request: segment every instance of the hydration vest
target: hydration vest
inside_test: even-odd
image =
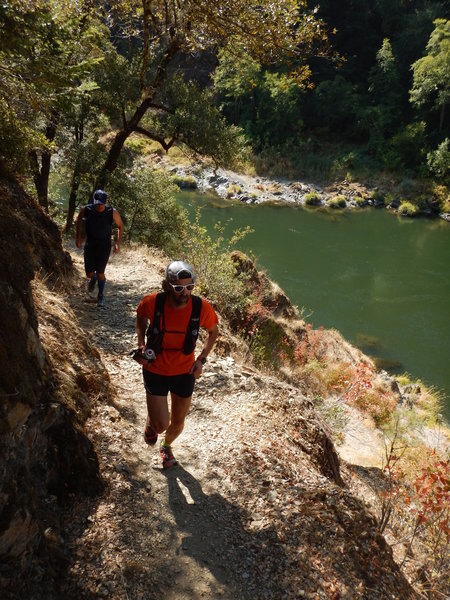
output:
[[[112,227],[113,219],[113,207],[108,205],[105,206],[105,210],[101,212],[96,210],[93,204],[85,206],[84,213],[84,219],[87,241],[92,243],[101,242],[111,242]]]
[[[153,319],[146,331],[147,340],[146,349],[153,349],[156,355],[161,354],[163,350],[163,338],[166,331],[165,327],[164,312],[164,305],[166,296],[165,292],[159,292],[156,297],[155,307]],[[193,353],[199,334],[199,325],[202,302],[200,296],[191,295],[192,301],[192,310],[189,322],[186,331],[184,343],[181,349],[183,353],[187,355]],[[179,349],[168,349],[168,351],[176,351]],[[183,333],[181,332],[168,332],[171,333]]]

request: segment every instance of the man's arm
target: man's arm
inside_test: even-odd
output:
[[[202,369],[203,365],[201,361],[202,359],[206,359],[213,347],[216,340],[218,336],[218,326],[216,323],[211,329],[207,329],[208,334],[203,348],[201,352],[196,359],[190,371],[190,374],[193,374],[195,378],[201,377]]]
[[[137,316],[136,319],[136,329],[138,340],[138,347],[142,349],[143,348],[145,347],[145,332],[146,332],[149,320],[145,317],[141,317]]]
[[[117,253],[120,251],[120,246],[124,228],[124,225],[122,219],[120,215],[116,209],[113,209],[113,219],[118,228],[118,234],[117,241],[114,248],[114,252]]]
[[[82,222],[84,215],[84,210],[85,212],[84,206],[80,211],[76,223],[76,245],[79,249],[80,248],[82,244]]]

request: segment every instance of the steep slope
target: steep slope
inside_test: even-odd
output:
[[[75,318],[65,317],[61,303],[62,283],[72,274],[72,263],[69,255],[63,250],[58,229],[14,181],[2,180],[0,184],[0,220],[1,224],[0,255],[0,546],[2,586],[7,588],[16,578],[19,565],[24,577],[31,572],[46,571],[55,556],[61,556],[58,546],[60,506],[74,493],[96,494],[102,489],[95,452],[82,427],[90,411],[90,391],[83,380],[89,360],[101,369],[98,351],[87,346],[85,335],[77,326]],[[70,344],[77,346],[81,360],[71,352]]]

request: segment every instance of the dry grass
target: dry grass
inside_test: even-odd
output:
[[[47,279],[38,275],[32,283],[33,297],[39,322],[39,334],[42,346],[45,352],[55,380],[55,387],[53,394],[55,398],[77,416],[78,422],[83,423],[90,415],[92,405],[100,396],[109,395],[109,375],[101,361],[97,348],[89,343],[87,335],[79,326],[76,317],[64,296],[64,290],[56,287],[51,288],[47,287]]]

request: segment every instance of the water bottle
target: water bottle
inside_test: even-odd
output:
[[[144,354],[145,358],[149,361],[151,361],[155,360],[156,356],[154,350],[151,348],[147,348],[144,350]]]

